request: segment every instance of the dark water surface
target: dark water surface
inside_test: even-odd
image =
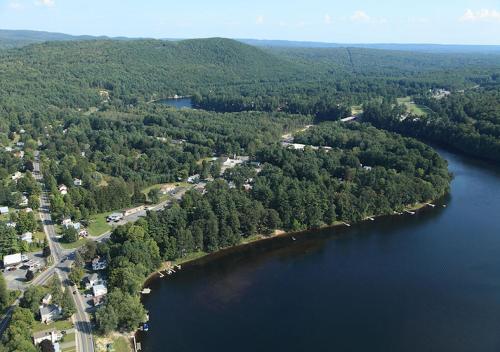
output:
[[[171,98],[173,99],[165,99],[158,101],[162,104],[170,106],[178,109],[182,109],[186,108],[190,109],[193,107],[192,104],[191,98],[181,98],[175,99]]]
[[[479,352],[500,351],[500,168],[441,151],[455,176],[450,197],[443,200],[447,207],[426,208],[414,216],[409,215],[383,218],[346,228],[329,229],[296,236],[297,240],[282,238],[269,241],[187,267],[175,276],[150,283],[153,293],[144,299],[145,307],[151,312],[151,329],[141,340],[144,351],[253,351],[382,351],[428,351]]]

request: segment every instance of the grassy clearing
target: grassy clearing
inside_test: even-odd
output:
[[[73,323],[69,320],[60,320],[49,324],[45,324],[40,322],[36,322],[32,330],[33,332],[37,332],[46,330],[54,328],[61,331],[63,330],[67,330],[73,328]]]
[[[190,253],[189,254],[182,258],[180,258],[172,262],[173,265],[176,265],[191,261],[206,256],[208,253],[201,251],[198,252]]]
[[[128,352],[132,351],[131,347],[129,343],[126,338],[122,337],[118,337],[114,339],[113,338],[113,343],[114,351],[117,352]]]
[[[102,213],[91,216],[89,220],[88,233],[89,231],[90,236],[99,236],[111,230],[112,226],[107,223],[106,220],[107,216],[113,212],[105,212],[107,213]]]
[[[425,116],[432,111],[424,105],[415,104],[412,100],[410,96],[406,96],[408,97],[397,98],[397,101],[399,105],[405,105],[407,109],[408,112],[414,115],[421,116]]]
[[[75,249],[80,247],[84,245],[89,240],[84,238],[80,238],[75,242],[71,243],[67,243],[60,241],[59,244],[65,249]]]
[[[363,112],[363,109],[361,105],[355,105],[351,107],[351,111],[352,115],[357,115]]]

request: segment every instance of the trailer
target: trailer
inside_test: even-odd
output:
[[[21,253],[17,253],[15,254],[7,255],[3,257],[3,263],[4,267],[10,266],[12,265],[16,265],[22,262],[23,259]]]

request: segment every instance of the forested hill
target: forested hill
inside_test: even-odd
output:
[[[210,89],[219,85],[224,86],[235,84],[256,83],[273,80],[293,79],[295,75],[304,76],[303,71],[300,67],[257,48],[228,39],[214,38],[174,42],[154,40],[142,40],[126,41],[104,40],[60,42],[49,42],[0,52],[0,100],[5,104],[14,99],[23,98],[23,104],[45,103],[47,105],[82,107],[96,104],[99,99],[98,90],[103,89],[109,90],[112,96],[131,100],[142,99],[147,100],[177,94],[181,95]]]
[[[20,30],[0,30],[0,49],[6,49],[20,47],[32,44],[50,41],[59,41],[82,40],[98,39],[98,37],[87,36],[76,36],[60,33],[46,32],[42,31]]]

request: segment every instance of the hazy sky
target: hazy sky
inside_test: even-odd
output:
[[[500,0],[420,0],[406,1],[398,0],[246,0],[193,0],[187,1],[149,0],[0,0],[0,29],[29,29],[61,32],[75,34],[168,38],[183,38],[219,36],[234,38],[279,39],[351,43],[371,43],[375,42],[410,43],[496,44],[500,44]]]

